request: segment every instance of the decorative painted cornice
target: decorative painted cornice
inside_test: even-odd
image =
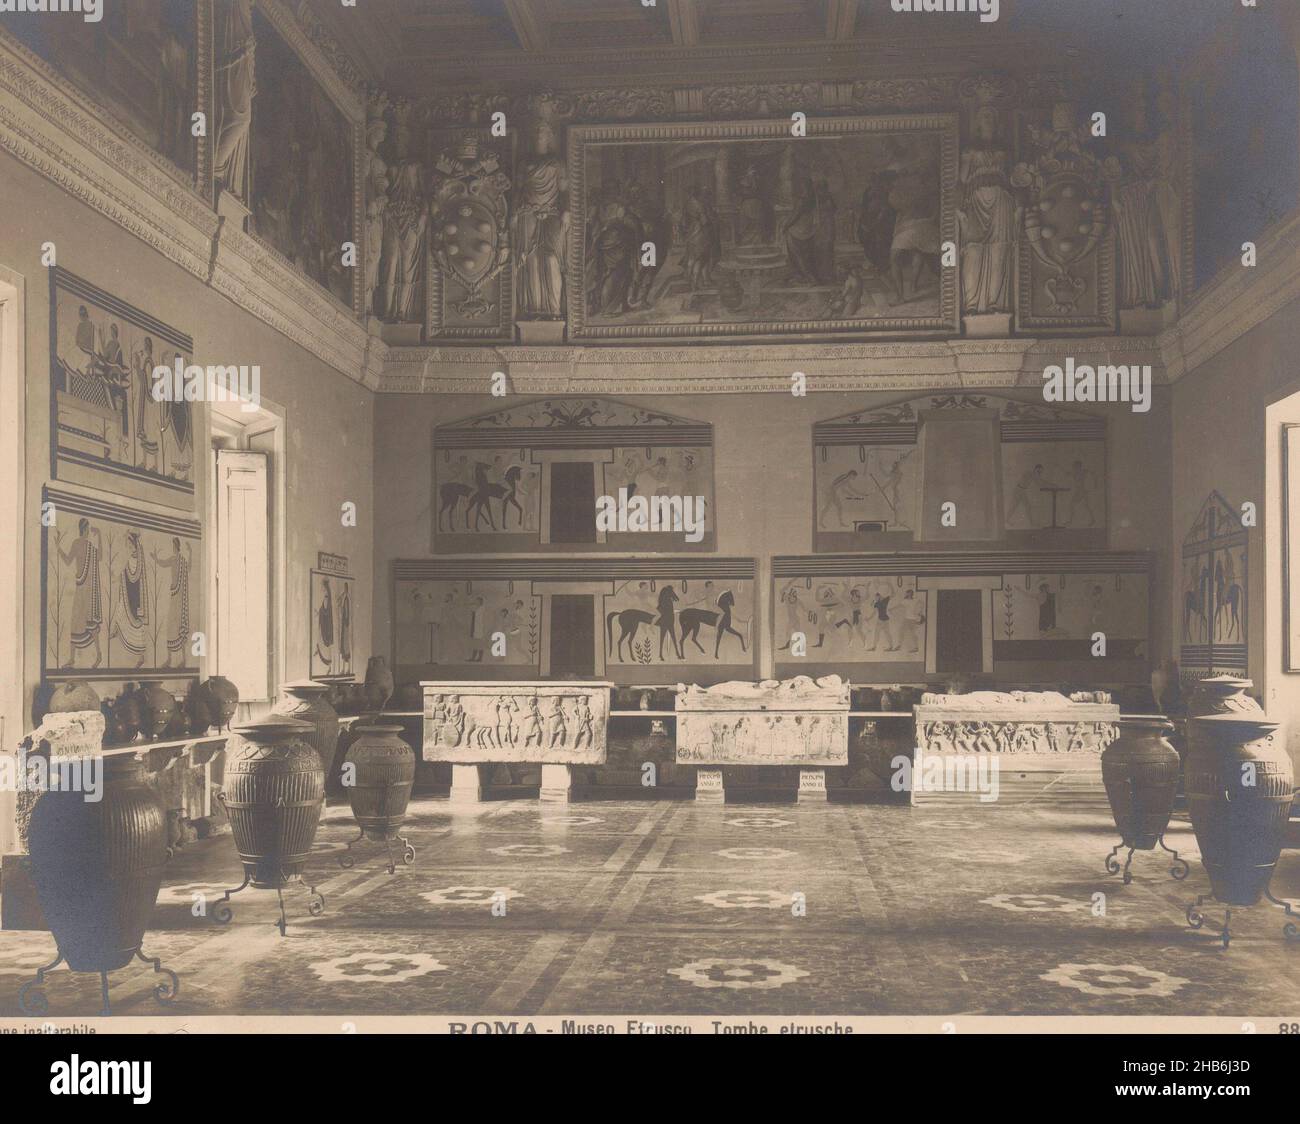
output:
[[[92,103],[6,33],[0,31],[0,148],[278,331],[333,368],[358,381],[364,381],[368,334],[355,316],[254,237],[230,228],[176,168],[95,108]]]
[[[1027,338],[972,340],[775,344],[661,347],[604,347],[600,346],[388,348],[378,390],[385,393],[489,393],[494,372],[505,372],[515,394],[791,392],[793,373],[805,374],[808,392],[983,388],[1041,384],[1043,366],[1072,354],[1079,362],[1152,364],[1154,382],[1165,381],[1160,351],[1154,338],[1101,337],[1042,341]]]

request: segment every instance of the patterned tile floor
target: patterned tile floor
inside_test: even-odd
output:
[[[167,1010],[176,1014],[696,1014],[934,1014],[1293,1015],[1300,1009],[1300,944],[1281,939],[1282,912],[1264,907],[1237,912],[1231,948],[1185,925],[1184,908],[1207,885],[1188,824],[1175,821],[1168,838],[1193,864],[1188,881],[1172,881],[1163,853],[1138,853],[1131,886],[1103,874],[1103,861],[1115,838],[1106,813],[1038,809],[912,809],[896,806],[759,804],[700,806],[687,802],[584,802],[564,807],[512,800],[453,815],[444,800],[415,802],[407,832],[419,855],[390,877],[378,849],[362,850],[351,870],[338,868],[332,853],[354,833],[346,808],[330,807],[319,836],[316,880],[327,901],[323,916],[308,916],[304,891],[288,892],[289,935],[278,936],[274,892],[245,891],[233,897],[234,919],[224,926],[201,914],[223,890],[241,881],[229,835],[190,845],[172,861],[145,949],[181,974],[181,994]],[[17,988],[53,955],[49,934],[0,932],[0,1016],[17,1015]],[[95,976],[53,972],[46,991],[52,1016],[93,1014],[99,1007]],[[118,1014],[156,1015],[153,973],[138,963],[114,976],[111,1001]],[[1300,899],[1300,852],[1287,851],[1273,885],[1276,894]]]

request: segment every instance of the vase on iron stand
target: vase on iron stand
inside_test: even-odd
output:
[[[273,709],[273,713],[305,721],[311,724],[313,730],[304,737],[318,753],[326,780],[326,789],[338,789],[338,771],[335,767],[339,740],[339,715],[328,699],[333,689],[332,685],[307,679],[280,684],[284,697]]]
[[[142,952],[143,937],[156,903],[167,855],[165,814],[161,801],[146,781],[144,765],[131,754],[113,754],[106,757],[53,759],[49,768],[62,774],[59,784],[48,787],[36,801],[30,820],[29,837],[32,878],[41,907],[57,946],[57,957],[20,990],[19,1002],[25,1014],[44,1014],[49,1008],[42,990],[45,975],[64,960],[72,971],[99,973],[104,1016],[110,1014],[108,975],[138,958],[166,978],[153,989],[159,1002],[170,1002],[179,991],[176,974]],[[87,799],[95,774],[99,772],[100,799]],[[69,770],[80,769],[80,784],[64,783],[78,778]]]
[[[1181,765],[1178,754],[1168,739],[1174,728],[1172,722],[1162,716],[1123,717],[1119,721],[1119,736],[1110,743],[1101,755],[1102,777],[1116,826],[1123,841],[1114,847],[1105,860],[1108,874],[1120,873],[1121,869],[1116,857],[1121,848],[1128,847],[1128,854],[1122,869],[1124,884],[1132,881],[1130,868],[1135,850],[1150,851],[1158,847],[1174,856],[1169,873],[1176,880],[1186,879],[1190,868],[1174,849],[1167,846],[1163,838],[1172,814]]]
[[[1186,700],[1186,709],[1171,741],[1180,756],[1180,784],[1175,806],[1178,811],[1187,811],[1188,801],[1186,785],[1186,772],[1189,737],[1189,723],[1192,718],[1224,713],[1262,713],[1259,703],[1248,693],[1253,684],[1249,678],[1227,675],[1219,675],[1197,680]],[[1177,665],[1173,664],[1173,672],[1177,673]]]
[[[1291,903],[1278,900],[1270,891],[1270,882],[1279,857],[1293,795],[1293,766],[1278,731],[1280,724],[1257,710],[1231,710],[1189,720],[1187,787],[1192,822],[1214,898],[1226,908],[1223,926],[1209,928],[1220,935],[1225,948],[1229,946],[1232,908],[1255,906],[1262,897],[1284,909],[1288,918],[1283,931],[1290,940],[1300,935],[1292,918],[1297,914]],[[1202,894],[1185,911],[1189,925],[1198,929],[1208,924],[1200,908],[1206,897]]]
[[[290,885],[304,883],[304,869],[318,828],[324,797],[324,773],[318,752],[307,740],[314,728],[311,723],[274,712],[258,720],[235,726],[227,746],[223,788],[217,795],[229,818],[234,843],[245,870],[242,885],[226,891],[211,912],[215,921],[225,924],[234,916],[227,903],[232,895],[248,887],[276,890],[279,909],[277,925],[283,937],[286,930],[283,890]],[[324,911],[324,898],[308,883],[309,911],[315,917]]]
[[[346,868],[353,866],[351,849],[363,839],[384,843],[388,853],[388,873],[396,873],[395,851],[400,843],[403,863],[410,865],[415,859],[415,849],[401,833],[415,777],[415,753],[399,735],[404,728],[399,724],[384,724],[376,720],[356,727],[356,737],[348,748],[343,764],[345,788],[361,834],[347,844],[347,851],[339,857],[339,864]]]

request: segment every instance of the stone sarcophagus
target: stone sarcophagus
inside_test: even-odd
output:
[[[926,757],[961,758],[973,761],[983,758],[995,761],[1001,778],[999,801],[1009,803],[1053,801],[1072,802],[1105,801],[1100,768],[1100,754],[1117,735],[1120,709],[1102,692],[1086,692],[1068,697],[1055,691],[979,691],[966,694],[926,694],[914,709],[918,763]],[[943,788],[932,789],[920,784],[912,789],[913,804],[943,801],[953,796]]]
[[[729,682],[707,688],[679,685],[676,699],[677,729],[676,760],[678,764],[819,766],[848,764],[849,686],[834,675],[816,681],[802,676],[787,681]]]
[[[489,682],[423,682],[423,760],[465,764],[522,762],[538,764],[599,765],[606,760],[606,734],[611,684],[606,682],[493,681]]]

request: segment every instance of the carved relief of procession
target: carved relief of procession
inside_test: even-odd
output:
[[[595,721],[589,696],[585,694],[568,695],[502,694],[470,696],[468,710],[460,694],[433,694],[427,702],[428,726],[433,745],[479,749],[535,748],[539,750],[566,747],[577,749],[593,747],[597,740]]]
[[[1099,752],[1118,735],[1118,729],[1113,723],[1101,722],[945,721],[920,721],[917,728],[918,744],[930,752],[968,753],[1039,753],[1045,748],[1055,753],[1086,751]]]
[[[721,763],[725,762],[782,764],[847,763],[847,715],[840,713],[711,714],[697,715],[687,713],[678,715],[677,762]]]

